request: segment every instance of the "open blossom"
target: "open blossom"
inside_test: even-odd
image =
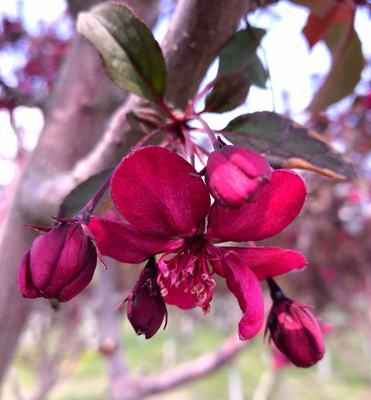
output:
[[[175,153],[157,146],[149,146],[137,150],[123,159],[114,172],[111,182],[111,193],[114,204],[125,219],[123,223],[106,219],[92,217],[89,226],[102,253],[127,263],[139,263],[156,254],[164,253],[159,257],[158,280],[165,302],[185,309],[200,306],[205,312],[209,310],[215,284],[213,274],[216,273],[225,278],[228,288],[236,296],[243,314],[239,327],[240,338],[246,340],[256,335],[262,326],[264,314],[263,299],[259,281],[274,276],[305,267],[305,259],[300,253],[275,247],[230,247],[216,244],[229,241],[242,242],[265,239],[278,233],[291,223],[301,210],[306,196],[305,184],[298,175],[288,170],[273,171],[271,180],[260,188],[251,202],[244,203],[240,208],[229,209],[216,202],[210,205],[210,197],[203,179],[188,162]]]
[[[273,303],[271,310],[269,314],[266,329],[269,330],[271,338],[279,350],[296,366],[306,368],[311,366],[323,358],[325,350],[323,335],[319,324],[316,318],[310,310],[308,306],[301,304],[286,297],[278,286],[273,280],[269,281]]]
[[[18,274],[18,280],[19,288],[23,297],[30,298],[42,297],[64,301],[69,300],[83,290],[90,282],[93,276],[97,262],[97,251],[93,241],[80,221],[67,221],[61,220],[57,224],[38,236],[34,241],[31,248],[24,255],[21,262]]]
[[[206,169],[207,173],[206,177],[207,186],[212,196],[221,203],[229,207],[239,207],[257,191],[261,185],[269,181],[272,174],[270,165],[262,155],[252,150],[240,146],[230,145],[226,145],[219,149],[214,151],[209,155]]]

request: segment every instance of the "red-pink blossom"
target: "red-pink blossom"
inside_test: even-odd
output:
[[[159,259],[158,282],[166,302],[185,309],[200,306],[205,312],[209,310],[215,284],[214,272],[224,277],[229,288],[237,298],[243,315],[239,325],[240,338],[246,340],[256,335],[262,326],[264,314],[262,292],[258,281],[304,267],[306,262],[300,253],[275,247],[240,247],[216,246],[215,244],[228,241],[243,242],[265,239],[280,232],[293,221],[302,208],[306,195],[305,185],[301,177],[289,170],[274,170],[270,181],[261,187],[250,201],[237,208],[229,209],[216,202],[210,205],[210,197],[203,179],[188,162],[172,151],[156,146],[149,146],[137,150],[123,159],[114,172],[111,182],[111,193],[114,204],[125,219],[122,223],[92,216],[89,226],[95,237],[98,247],[102,253],[127,263],[139,263],[156,254],[163,253]]]
[[[252,194],[258,190],[260,186],[270,180],[272,174],[270,166],[264,157],[255,151],[240,146],[228,145],[212,152],[208,158],[206,170],[207,173],[206,178],[207,186],[212,196],[221,203],[229,207],[240,207]]]

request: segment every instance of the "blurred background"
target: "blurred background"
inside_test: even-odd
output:
[[[361,46],[361,55],[355,50],[352,60],[355,65],[364,62],[361,76],[341,100],[318,112],[310,112],[306,109],[335,63],[326,44],[321,40],[311,49],[302,31],[310,13],[305,1],[257,2],[256,11],[247,14],[248,23],[267,30],[258,52],[270,77],[265,88],[253,86],[245,103],[232,113],[207,115],[211,127],[222,128],[233,117],[241,113],[269,110],[284,114],[320,133],[357,166],[358,178],[351,181],[335,181],[312,172],[302,173],[309,190],[307,202],[299,218],[286,230],[268,243],[301,250],[310,263],[304,272],[290,274],[278,280],[289,296],[302,303],[313,305],[326,335],[327,351],[325,358],[316,366],[306,370],[293,367],[261,334],[244,346],[233,340],[241,313],[235,299],[222,284],[218,284],[210,314],[204,317],[199,310],[185,312],[169,307],[168,326],[149,341],[137,336],[127,320],[124,310],[114,306],[126,297],[134,285],[142,266],[120,266],[102,274],[99,267],[93,283],[82,294],[55,311],[47,301],[39,300],[22,333],[16,354],[5,381],[2,396],[3,400],[40,399],[62,400],[105,399],[109,386],[125,384],[125,377],[130,376],[132,384],[138,385],[154,374],[159,376],[158,394],[151,394],[150,399],[218,399],[241,400],[289,399],[364,400],[371,398],[371,188],[371,79],[370,5],[369,1],[343,2],[356,9],[354,27]],[[73,45],[75,2],[60,0],[1,0],[0,8],[0,232],[4,227],[4,222],[13,198],[10,194],[36,145],[48,114],[53,92],[62,67]],[[157,40],[162,41],[177,1],[159,1],[153,30]],[[209,69],[205,82],[214,78],[217,71],[217,61]],[[122,100],[118,92],[110,106],[113,110]],[[91,97],[99,97],[100,93],[90,92]],[[267,295],[267,311],[271,303]],[[68,151],[61,144],[60,151]],[[179,382],[173,377],[179,374]]]

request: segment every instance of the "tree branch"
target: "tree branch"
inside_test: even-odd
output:
[[[163,392],[203,377],[222,367],[238,355],[246,346],[247,342],[242,341],[235,335],[233,335],[222,344],[220,348],[213,352],[205,354],[194,360],[182,364],[170,370],[156,376],[146,378],[144,382],[142,391],[145,396]]]

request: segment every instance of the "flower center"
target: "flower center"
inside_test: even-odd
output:
[[[197,235],[186,240],[184,244],[178,249],[163,254],[159,261],[159,270],[158,281],[162,289],[161,293],[163,297],[169,296],[169,292],[179,291],[179,297],[183,294],[188,294],[189,298],[194,300],[194,305],[201,307],[204,313],[210,312],[210,303],[212,299],[212,293],[215,286],[215,281],[211,276],[206,249],[207,240]]]

